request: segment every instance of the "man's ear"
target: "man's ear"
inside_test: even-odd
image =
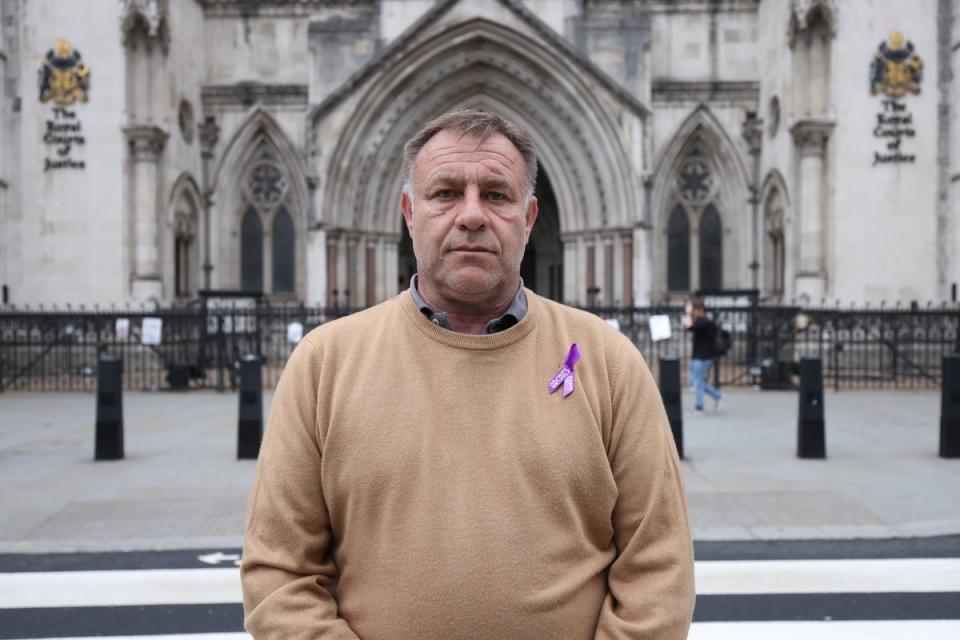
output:
[[[400,206],[408,231],[412,238],[413,230],[412,232],[413,222],[413,204],[410,195],[406,190],[402,190],[400,197]]]
[[[538,216],[538,202],[536,197],[531,196],[526,212],[525,229],[525,244],[529,239],[533,226]]]

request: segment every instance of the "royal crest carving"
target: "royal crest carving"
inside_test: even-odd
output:
[[[882,93],[891,98],[899,98],[909,93],[918,94],[923,76],[923,59],[915,53],[915,46],[898,31],[891,31],[888,40],[880,44],[871,64],[870,75],[871,95]]]
[[[39,98],[41,102],[52,101],[59,106],[68,106],[78,101],[87,102],[90,88],[90,68],[82,62],[80,51],[75,50],[65,39],[59,39],[53,49],[49,50],[41,64],[38,81],[39,87]]]

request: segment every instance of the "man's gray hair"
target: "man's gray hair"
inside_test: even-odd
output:
[[[496,135],[502,135],[516,147],[525,163],[527,176],[527,187],[524,200],[528,202],[535,190],[538,167],[538,160],[534,141],[526,130],[495,114],[476,110],[461,110],[442,115],[432,120],[404,145],[404,190],[412,197],[413,168],[418,154],[431,138],[442,131],[451,131],[465,136],[476,137],[482,142]]]

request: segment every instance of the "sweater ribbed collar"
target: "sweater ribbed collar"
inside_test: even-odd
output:
[[[524,289],[527,305],[527,310],[524,316],[518,323],[507,329],[491,334],[478,335],[455,332],[436,325],[421,312],[409,288],[400,295],[400,304],[406,316],[420,331],[433,340],[452,347],[471,350],[490,350],[508,346],[526,337],[536,325],[540,303],[539,298],[530,290]]]

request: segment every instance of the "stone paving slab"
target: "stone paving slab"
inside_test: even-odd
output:
[[[255,463],[236,460],[237,395],[207,392],[171,393],[125,393],[125,460],[110,462],[93,462],[94,394],[0,394],[0,552],[30,552],[240,547],[244,512]],[[721,411],[685,416],[685,459],[683,465],[694,535],[699,540],[794,539],[922,536],[960,533],[960,460],[938,459],[939,394],[930,392],[831,392],[826,393],[827,461],[796,459],[796,393],[730,390]],[[690,395],[684,395],[685,406],[692,406]],[[270,394],[265,395],[265,411],[269,409]]]

